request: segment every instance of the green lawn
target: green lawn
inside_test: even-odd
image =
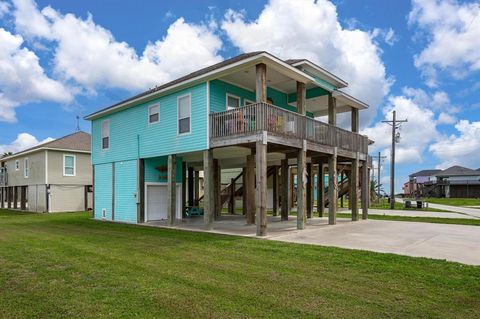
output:
[[[442,212],[449,212],[445,210],[444,210],[427,207],[428,208],[422,208],[420,209],[413,206],[417,204],[414,200],[412,203],[412,208],[405,208],[404,204],[399,202],[395,202],[394,205],[394,209],[397,210],[421,210],[425,211]],[[377,201],[371,201],[370,204],[370,208],[375,209],[390,209],[390,204],[386,198],[381,198]]]
[[[451,218],[424,217],[397,216],[383,215],[379,215],[369,214],[368,217],[369,219],[380,220],[404,221],[407,222],[424,222],[431,223],[450,224],[469,225],[476,226],[480,226],[480,219],[473,219]],[[351,213],[343,213],[339,212],[341,213],[337,213],[337,217],[342,218],[351,218]],[[328,216],[328,212],[326,215]]]
[[[51,214],[20,214],[0,209],[0,318],[240,318],[320,318],[408,318],[412,317],[435,318],[480,318],[480,268],[442,261],[317,246],[293,244],[247,238],[106,223],[89,220],[89,213]]]
[[[426,198],[426,201],[430,203],[431,203],[456,206],[480,206],[480,199],[468,198]]]

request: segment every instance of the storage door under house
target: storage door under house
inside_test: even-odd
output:
[[[165,220],[168,218],[167,211],[167,185],[164,183],[151,183],[146,184],[146,188],[145,195],[146,197],[145,201],[146,205],[145,210],[145,221]],[[177,182],[176,199],[176,219],[182,219],[181,204],[181,184]]]

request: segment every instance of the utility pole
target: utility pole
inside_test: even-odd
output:
[[[378,174],[377,178],[378,182],[377,184],[378,194],[378,198],[380,198],[381,184],[381,164],[382,160],[386,158],[386,156],[382,156],[380,151],[379,153],[378,151],[377,173],[378,171],[377,176]]]
[[[394,109],[392,120],[381,121],[388,124],[392,126],[392,146],[391,151],[390,180],[390,209],[394,209],[394,193],[395,189],[394,185],[395,175],[394,177],[395,171],[395,144],[399,142],[400,135],[396,131],[400,126],[402,122],[407,122],[407,120],[396,120],[396,112]]]

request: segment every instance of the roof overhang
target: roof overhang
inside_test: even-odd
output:
[[[84,117],[87,120],[94,120],[104,116],[127,108],[140,103],[144,103],[154,99],[161,95],[173,92],[207,81],[223,77],[261,63],[267,64],[267,73],[269,68],[271,68],[289,77],[290,79],[308,84],[316,82],[315,78],[307,74],[293,66],[274,56],[266,52],[261,52],[258,54],[238,61],[185,80],[176,84],[168,85],[164,88],[153,92],[149,94],[143,95],[135,99],[132,99],[111,107],[95,112]]]
[[[293,63],[292,65],[302,70],[327,82],[333,84],[337,88],[343,88],[348,86],[348,83],[342,79],[326,70],[306,59]]]

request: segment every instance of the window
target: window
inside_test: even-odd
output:
[[[178,133],[180,134],[189,133],[191,130],[191,96],[189,95],[185,95],[187,96],[179,97],[177,102],[178,104]]]
[[[236,96],[228,94],[227,95],[227,110],[232,110],[230,109],[238,108],[240,105],[240,98]]]
[[[19,169],[19,160],[16,160],[15,163],[15,170],[18,171]]]
[[[160,104],[156,103],[158,104],[156,104],[149,106],[148,111],[149,120],[149,124],[151,124],[159,122],[160,108]]]
[[[29,174],[29,163],[28,158],[25,158],[24,161],[24,178],[28,178]]]
[[[76,159],[75,155],[63,155],[63,175],[66,176],[75,176],[76,174]]]
[[[102,140],[102,149],[109,149],[109,137],[110,133],[109,126],[109,120],[106,120],[102,122],[102,128],[101,132]]]

